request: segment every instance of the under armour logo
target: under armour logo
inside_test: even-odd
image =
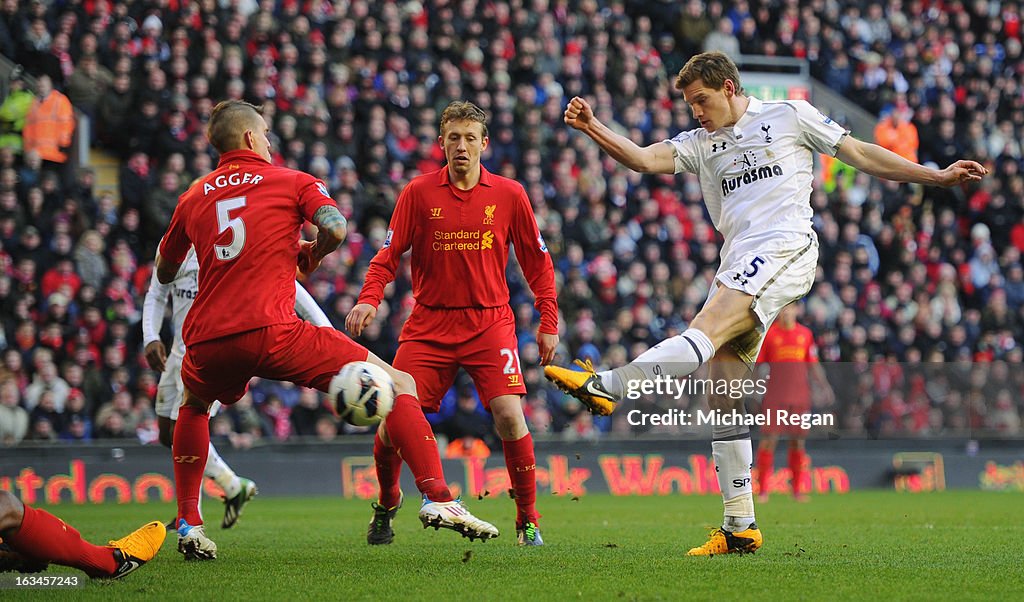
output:
[[[719,147],[719,143],[713,143],[712,148],[712,153],[717,152],[720,150],[725,150],[726,148],[726,143],[722,141],[720,149]]]
[[[733,275],[733,280],[735,281],[741,285],[745,286],[747,284],[748,280],[741,275],[743,274],[737,273]]]
[[[761,125],[761,129],[764,133],[765,137],[765,143],[772,143],[772,138],[769,133],[771,126],[770,124],[762,123]]]

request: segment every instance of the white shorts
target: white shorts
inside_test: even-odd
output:
[[[761,253],[753,252],[740,255],[738,260],[720,268],[705,303],[709,302],[720,285],[749,294],[753,297],[750,307],[759,319],[758,327],[733,339],[729,344],[746,363],[751,364],[756,362],[766,332],[781,310],[787,305],[805,296],[810,290],[814,281],[818,258],[818,243],[816,237],[808,234],[805,245],[786,250],[774,250]]]
[[[155,403],[155,412],[158,417],[168,418],[173,421],[177,420],[182,399],[184,388],[181,377],[182,357],[172,353],[167,358],[165,369],[160,378]],[[212,405],[210,411],[211,418],[216,415],[221,405],[217,400]]]

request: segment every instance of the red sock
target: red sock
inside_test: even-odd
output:
[[[396,449],[385,445],[378,430],[374,443],[374,455],[377,477],[380,488],[379,503],[386,508],[394,508],[400,501],[400,485],[399,481],[402,461]]]
[[[764,495],[769,493],[769,481],[773,471],[774,451],[762,448],[758,450],[756,463],[758,474],[759,494]]]
[[[791,487],[794,495],[799,495],[801,490],[805,458],[806,454],[798,448],[790,448],[788,455],[788,464],[791,471]]]
[[[536,481],[535,477],[536,465],[533,440],[531,434],[527,433],[524,437],[514,441],[503,441],[503,448],[506,465],[511,481],[517,507],[517,525],[521,525],[527,522],[537,523],[539,516],[536,509]]]
[[[453,499],[444,477],[436,441],[431,428],[424,415],[417,398],[407,393],[396,397],[393,408],[387,418],[385,425],[392,444],[399,455],[408,465],[414,476],[417,488],[432,501],[445,502]]]
[[[178,503],[178,518],[183,519],[190,525],[195,526],[203,524],[198,505],[204,470],[207,461],[210,440],[209,429],[209,414],[191,406],[183,405],[180,409],[173,436],[172,453],[174,461],[174,472]]]
[[[94,545],[82,539],[78,531],[50,513],[25,505],[22,525],[15,535],[4,540],[13,550],[35,559],[72,567],[83,570],[91,577],[113,575],[117,569],[112,549]]]

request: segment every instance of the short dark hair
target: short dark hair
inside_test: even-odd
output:
[[[695,81],[699,78],[709,89],[721,90],[726,80],[733,81],[737,94],[744,94],[740,81],[739,72],[737,66],[725,53],[718,51],[700,53],[690,58],[677,75],[674,88],[681,90]]]
[[[237,100],[228,100],[218,103],[212,110],[206,130],[206,134],[211,144],[219,153],[223,153],[242,148],[242,136],[246,130],[253,129],[256,124],[254,117],[262,116],[262,109],[248,102]]]
[[[480,123],[483,128],[483,136],[488,137],[487,117],[485,112],[479,107],[473,103],[468,101],[454,101],[446,107],[441,116],[440,127],[442,134],[445,124],[455,121],[472,121]]]

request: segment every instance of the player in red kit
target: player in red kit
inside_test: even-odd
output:
[[[519,361],[515,324],[505,272],[511,244],[534,296],[541,317],[537,340],[542,363],[550,363],[558,343],[556,294],[553,267],[524,188],[516,181],[489,173],[479,162],[488,141],[485,113],[472,103],[459,101],[451,103],[442,114],[439,140],[448,162],[443,169],[414,178],[399,195],[385,243],[371,263],[358,302],[347,317],[346,326],[356,337],[374,319],[386,285],[393,280],[403,254],[410,249],[415,308],[402,329],[394,366],[413,375],[424,411],[436,413],[460,366],[469,372],[502,440],[505,459],[517,507],[516,527],[519,545],[542,545],[536,508],[535,453],[520,401],[526,390]],[[409,460],[378,433],[374,451],[381,491],[368,537],[369,543],[390,543],[389,530],[373,528],[381,516],[391,517],[400,498],[399,477],[402,459]]]
[[[85,541],[77,530],[50,513],[21,502],[14,494],[0,490],[0,572],[14,571],[25,573],[32,573],[44,570],[52,563],[80,569],[93,578],[117,579],[124,576],[142,566],[157,554],[166,536],[166,529],[160,521],[150,522],[122,539],[110,541],[106,546],[98,546]]]
[[[191,559],[215,559],[217,546],[205,535],[197,505],[209,444],[209,407],[215,399],[229,406],[243,395],[252,376],[288,381],[326,391],[332,377],[347,363],[366,360],[382,367],[393,377],[396,397],[392,418],[413,423],[420,419],[429,434],[429,425],[417,408],[415,381],[333,328],[315,326],[298,318],[294,310],[296,265],[306,275],[316,269],[323,258],[337,248],[346,237],[346,224],[323,182],[307,174],[271,165],[267,124],[254,105],[239,101],[224,101],[214,108],[207,127],[207,137],[220,154],[219,166],[182,195],[161,244],[156,263],[158,281],[172,282],[192,245],[200,266],[198,292],[182,328],[186,351],[181,370],[184,393],[172,443],[178,504],[179,551]],[[443,478],[440,462],[430,463],[428,454],[420,454],[428,459],[413,466],[422,492],[433,501],[419,512],[422,521],[452,528],[472,538],[497,536],[495,527],[476,518],[452,498]],[[300,241],[300,227],[307,220],[319,227],[315,242]],[[436,456],[436,443],[420,440],[414,449],[431,448]]]
[[[768,482],[772,474],[775,448],[780,435],[790,438],[788,461],[791,472],[791,485],[794,497],[799,501],[806,501],[806,494],[801,485],[809,457],[804,449],[807,430],[792,424],[783,424],[779,413],[805,414],[811,411],[811,377],[824,396],[831,397],[833,393],[818,359],[812,331],[797,322],[801,306],[797,301],[784,308],[768,331],[758,359],[759,363],[770,364],[770,376],[763,402],[762,411],[767,414],[767,421],[763,429],[756,460],[759,488],[759,501],[766,502],[768,498]]]

